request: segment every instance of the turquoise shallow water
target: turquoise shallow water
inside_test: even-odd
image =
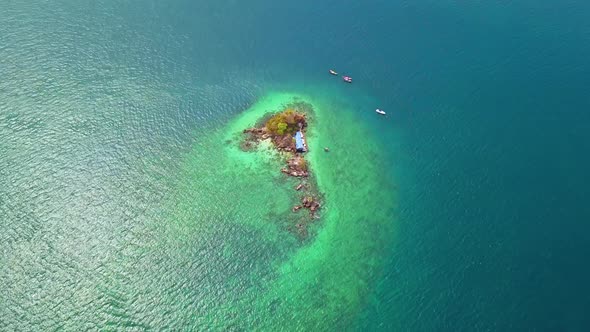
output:
[[[451,1],[285,2],[100,1],[92,3],[64,0],[50,2],[11,1],[0,4],[0,330],[9,330],[434,330],[585,330],[589,323],[585,310],[590,304],[589,271],[584,264],[589,253],[588,160],[590,47],[589,6],[584,1],[497,3]],[[314,148],[309,158],[326,201],[321,218],[303,241],[288,229],[299,217],[291,214],[293,181],[274,172],[277,161],[263,153],[241,153],[226,139],[255,115],[291,100],[296,95],[314,104],[318,129],[309,139],[320,147],[331,146],[330,154]],[[355,78],[349,86],[326,73],[330,67]],[[382,119],[372,112],[378,106],[390,114]]]

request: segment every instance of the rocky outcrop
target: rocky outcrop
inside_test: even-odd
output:
[[[262,140],[270,139],[273,144],[277,150],[285,152],[296,152],[295,142],[291,134],[279,135],[273,135],[266,130],[266,128],[253,128],[244,129],[243,133],[247,135],[245,139],[247,141],[258,142]]]
[[[281,172],[290,176],[297,177],[308,177],[309,173],[307,169],[307,163],[304,158],[298,155],[295,155],[287,161],[287,167],[281,168]],[[300,191],[301,187],[295,189]]]
[[[292,208],[292,212],[296,212],[303,208],[308,209],[310,212],[310,216],[315,219],[315,214],[321,206],[317,199],[312,196],[304,196],[301,200],[302,205],[297,205]]]
[[[287,168],[283,168],[282,167],[281,172],[290,176],[297,177],[306,177],[310,174],[308,172],[304,171],[300,171],[293,169]]]
[[[312,196],[306,196],[302,198],[302,206],[310,210],[312,213],[317,211],[320,207],[320,205],[318,201]]]

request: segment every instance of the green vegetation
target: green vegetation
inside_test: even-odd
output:
[[[298,164],[299,164],[299,168],[302,170],[307,171],[308,165],[307,166],[307,161],[305,159],[301,158],[300,157]]]
[[[277,134],[282,135],[283,135],[288,127],[287,123],[281,122],[277,125],[278,128],[276,132]]]
[[[287,134],[292,136],[299,128],[299,124],[305,125],[306,121],[305,119],[305,115],[297,112],[291,109],[288,109],[284,111],[274,115],[266,122],[265,126],[267,130],[270,134],[283,136]]]

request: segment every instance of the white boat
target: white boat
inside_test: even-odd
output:
[[[376,109],[375,112],[382,115],[386,115],[386,112],[383,111],[379,109]]]

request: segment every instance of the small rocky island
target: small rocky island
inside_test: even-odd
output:
[[[300,196],[300,203],[291,209],[295,213],[304,209],[309,210],[310,218],[300,219],[295,227],[300,235],[307,235],[307,225],[313,220],[318,218],[317,213],[320,207],[319,196],[316,185],[311,176],[305,154],[308,148],[305,138],[308,125],[308,118],[307,114],[311,109],[311,105],[304,103],[295,103],[276,113],[270,113],[263,117],[254,127],[243,130],[244,138],[241,144],[242,150],[247,151],[254,149],[261,142],[267,140],[271,142],[272,147],[285,157],[285,166],[279,170],[288,176],[299,179],[299,183],[293,188]]]

